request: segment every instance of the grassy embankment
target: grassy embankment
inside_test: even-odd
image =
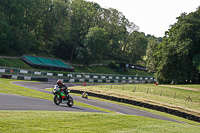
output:
[[[112,96],[125,98],[148,103],[165,107],[182,111],[187,113],[197,115],[195,116],[200,116],[200,92],[199,90],[193,91],[195,90],[185,89],[181,89],[172,87],[162,86],[157,86],[150,84],[132,84],[128,85],[104,85],[94,86],[80,87],[80,86],[69,88],[72,89],[76,89],[84,91],[93,92],[104,94]],[[187,88],[199,87],[200,89],[200,85],[188,85]],[[187,101],[185,100],[189,97],[189,95],[192,100],[192,102],[187,100]]]
[[[25,69],[32,69],[32,67],[31,67],[22,61],[23,60],[18,59],[14,59],[0,58],[0,66],[11,67]]]
[[[95,73],[112,74],[129,75],[134,75],[138,74],[140,76],[153,76],[153,74],[151,73],[147,73],[142,71],[136,70],[128,69],[128,72],[117,72],[111,69],[107,66],[92,66],[86,67],[74,66],[75,68],[75,72],[82,73]],[[34,69],[22,61],[23,60],[17,59],[12,59],[4,58],[0,58],[0,66],[11,67],[24,69],[35,70],[41,71],[45,71],[47,70],[38,69]],[[63,73],[68,73],[66,72],[50,71],[48,72]]]

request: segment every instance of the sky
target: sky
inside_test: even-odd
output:
[[[177,22],[176,18],[180,16],[182,12],[183,13],[188,13],[193,12],[197,10],[198,6],[200,6],[200,0],[87,0],[85,1],[90,1],[98,3],[102,8],[114,8],[123,13],[127,19],[131,22],[135,23],[140,28],[139,32],[143,32],[147,35],[148,34],[154,35],[156,37],[163,37],[165,34],[166,30],[167,32],[171,25]]]

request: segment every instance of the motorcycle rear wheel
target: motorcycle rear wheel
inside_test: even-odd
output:
[[[58,105],[61,103],[61,100],[59,96],[58,98],[56,94],[54,97],[54,102],[57,106]]]

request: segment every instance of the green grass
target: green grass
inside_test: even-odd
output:
[[[11,82],[15,81],[19,81],[20,80],[4,79],[0,78],[0,93],[11,94],[19,95],[24,96],[32,97],[37,98],[49,100],[52,100],[53,96],[54,95],[43,93],[44,92],[39,92],[39,91],[23,87],[12,84]]]
[[[11,94],[19,95],[24,96],[32,97],[37,98],[49,100],[53,101],[53,95],[42,92],[35,90],[19,86],[15,85],[9,82],[18,81],[20,80],[4,79],[0,78],[0,93]],[[113,111],[108,110],[93,106],[82,103],[75,101],[74,100],[74,104],[78,106],[89,108],[102,111],[106,112],[110,112],[113,113]]]
[[[92,133],[96,132],[120,133],[124,132],[150,133],[157,132],[162,133],[170,133],[174,132],[179,133],[196,133],[200,131],[200,126],[170,122],[146,117],[128,115],[114,114],[89,113],[65,112],[41,111],[0,111],[0,132],[2,133],[13,132],[11,133],[36,132],[57,132],[84,133],[90,132]]]
[[[101,73],[112,74],[116,74],[116,72],[112,71],[111,70],[111,69],[106,66],[93,66],[87,67],[75,66],[75,72],[79,72],[83,73],[81,72],[88,73]]]
[[[200,116],[200,92],[189,90],[165,87],[161,86],[157,86],[149,84],[132,84],[130,85],[105,85],[81,87],[74,87],[71,89],[78,89],[83,91],[87,91],[105,94],[114,96],[119,97],[136,100],[138,101],[150,103],[156,105],[164,106],[170,108],[176,109],[182,111],[199,116]],[[185,101],[187,97],[189,97],[189,96],[192,98],[193,102],[191,102]],[[176,93],[176,97],[175,94],[175,92]],[[174,98],[175,95],[175,99]]]
[[[153,76],[153,73],[149,73],[142,71],[130,69],[126,69],[129,71],[125,72],[118,72],[109,68],[108,66],[95,66],[83,67],[79,67],[75,66],[75,72],[94,73],[98,73],[109,74],[124,75],[132,75],[147,76]]]
[[[31,67],[22,61],[23,60],[18,59],[14,59],[0,58],[0,66],[11,67],[25,69],[32,69],[32,67]]]

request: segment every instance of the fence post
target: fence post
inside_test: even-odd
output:
[[[189,99],[192,103],[193,102],[191,98],[190,97],[190,96],[184,101],[188,100],[189,103]]]
[[[136,90],[136,85],[133,91],[134,93]]]

